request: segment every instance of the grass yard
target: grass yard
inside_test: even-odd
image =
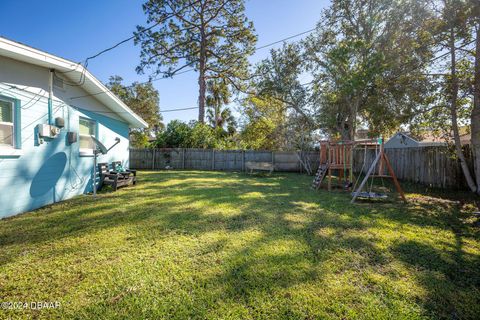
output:
[[[234,173],[186,171],[169,172],[142,172],[137,187],[102,193],[95,202],[87,195],[22,215],[0,221],[0,301],[60,301],[59,309],[25,310],[0,310],[0,318],[153,319],[219,318],[226,319],[438,319],[478,319],[480,312],[480,236],[472,218],[473,204],[456,194],[457,200],[443,196],[407,193],[410,203],[350,204],[348,193],[309,190],[311,177],[292,174],[275,174],[270,177],[255,177]]]

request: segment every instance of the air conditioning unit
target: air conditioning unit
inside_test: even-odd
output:
[[[60,132],[60,128],[57,127],[52,125],[46,124],[39,124],[37,125],[38,135],[43,138],[45,137],[50,138],[55,138]]]

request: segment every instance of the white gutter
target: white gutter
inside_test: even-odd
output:
[[[87,70],[78,63],[73,62],[47,53],[8,39],[0,37],[0,55],[5,57],[43,67],[50,69],[55,69],[62,72],[69,71],[71,76],[75,75],[80,77],[84,77],[85,83],[81,86],[91,97],[96,99],[113,111],[120,117],[129,123],[131,127],[140,128],[145,128],[149,126],[141,117],[136,114],[107,88]],[[87,83],[94,86],[88,89]],[[99,92],[105,92],[100,95],[94,95]]]

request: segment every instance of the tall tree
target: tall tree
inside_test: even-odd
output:
[[[128,86],[122,84],[123,80],[120,76],[116,75],[110,77],[107,87],[123,101],[128,106],[137,114],[148,123],[148,128],[143,130],[131,129],[130,133],[133,139],[132,140],[133,144],[138,147],[143,146],[148,142],[148,138],[154,135],[163,129],[162,117],[159,110],[159,93],[153,86],[151,83],[141,83],[135,82]]]
[[[250,84],[251,89],[246,93],[248,94],[244,108],[246,122],[243,129],[242,135],[246,143],[256,148],[264,148],[282,150],[295,150],[302,149],[306,146],[305,142],[317,126],[314,107],[309,101],[308,85],[300,82],[304,69],[300,45],[295,43],[285,44],[280,48],[271,50],[269,57],[258,63]]]
[[[453,146],[454,154],[458,161],[468,186],[472,192],[480,193],[480,42],[479,38],[480,20],[480,2],[476,0],[433,0],[428,2],[434,27],[423,29],[424,33],[430,33],[434,41],[429,44],[436,53],[429,66],[430,82],[435,85],[436,89],[431,96],[429,104],[423,108],[419,108],[414,124],[411,128],[424,128],[447,139]],[[466,148],[462,145],[461,136],[470,130],[473,153],[474,173],[472,173],[465,152]]]
[[[307,88],[301,83],[299,79],[304,69],[303,59],[300,53],[302,48],[297,44],[292,43],[288,44],[284,44],[282,48],[278,49],[271,49],[269,57],[261,61],[257,66],[254,79],[251,84],[254,90],[251,94],[261,98],[274,99],[281,103],[285,108],[295,112],[302,116],[304,121],[310,125],[315,126],[312,109],[308,102],[308,95]]]
[[[430,41],[427,34],[420,33],[418,26],[429,21],[422,1],[410,0],[405,1],[397,0],[333,0],[331,6],[324,13],[316,31],[305,41],[306,57],[309,69],[313,72],[315,80],[313,96],[314,101],[321,107],[321,120],[325,130],[349,140],[354,139],[356,127],[359,122],[365,122],[372,132],[379,134],[393,130],[412,116],[412,110],[421,102],[427,81],[423,75],[428,61],[431,56],[430,47],[422,44]]]
[[[476,193],[480,195],[480,1],[476,0],[469,0],[469,15],[468,22],[472,29],[472,33],[475,41],[474,61],[473,94],[473,106],[471,114],[471,141],[474,157],[474,164],[475,178],[477,185]]]
[[[175,148],[182,147],[186,148],[189,147],[188,142],[190,138],[192,129],[189,125],[179,120],[173,120],[168,123],[164,131],[159,134],[155,143],[156,147],[161,148]]]
[[[475,120],[475,112],[472,108],[473,97],[471,97],[473,84],[473,53],[470,49],[473,33],[468,23],[470,13],[469,9],[468,0],[438,0],[431,2],[430,10],[435,19],[434,27],[424,31],[431,33],[435,40],[431,45],[438,54],[432,61],[429,70],[432,74],[431,82],[436,84],[437,88],[433,93],[430,105],[420,111],[417,121],[428,130],[444,137],[453,144],[455,153],[469,188],[475,193],[478,189],[476,180],[470,171],[460,137],[466,127],[471,123],[472,133],[478,125],[479,119]],[[472,134],[472,144],[476,141]]]
[[[206,96],[206,80],[211,79],[226,78],[233,79],[246,77],[248,64],[247,57],[253,54],[256,41],[254,33],[253,23],[247,19],[243,0],[149,0],[143,5],[143,9],[147,16],[147,22],[156,24],[156,28],[137,27],[135,43],[141,45],[141,62],[136,71],[143,74],[148,68],[153,69],[152,76],[158,76],[171,77],[188,67],[194,68],[198,73],[199,94],[198,98],[199,110],[198,121],[204,123]]]
[[[207,90],[208,94],[206,98],[207,114],[207,119],[214,129],[224,130],[226,126],[226,132],[233,134],[236,129],[236,122],[231,110],[227,107],[223,107],[230,102],[231,93],[225,81],[221,80],[211,80],[207,82]]]
[[[282,150],[286,149],[285,135],[286,115],[286,109],[285,104],[278,100],[273,98],[264,97],[260,98],[253,96],[249,96],[244,102],[243,110],[242,114],[244,118],[241,133],[241,137],[244,147],[248,149],[261,150]]]
[[[469,30],[466,26],[466,17],[465,12],[466,6],[466,2],[461,0],[443,0],[443,6],[440,18],[442,23],[440,23],[440,30],[444,32],[439,33],[442,41],[439,42],[441,48],[448,50],[450,59],[449,64],[449,75],[446,82],[446,87],[447,97],[451,119],[451,126],[455,149],[455,152],[469,187],[473,192],[477,192],[477,186],[472,176],[462,149],[458,121],[458,109],[460,108],[459,95],[460,86],[459,81],[458,68],[457,43],[469,38]]]

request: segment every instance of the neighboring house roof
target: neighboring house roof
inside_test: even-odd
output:
[[[417,140],[411,137],[409,133],[405,132],[398,132],[390,138],[385,144],[385,147],[390,148],[415,147],[435,146],[439,146],[446,145],[449,141],[444,137],[438,137],[429,132],[427,132],[421,140]],[[469,133],[465,133],[460,136],[460,140],[462,145],[469,144],[471,137]]]
[[[428,143],[433,142],[442,143],[446,143],[448,142],[453,143],[452,139],[450,138],[448,139],[444,137],[440,137],[433,135],[430,131],[423,136],[421,143]],[[460,141],[462,145],[469,144],[471,139],[471,134],[462,130],[460,133]]]
[[[389,140],[385,142],[385,148],[401,148],[418,147],[420,143],[418,141],[411,137],[406,133],[401,132],[397,132],[396,134],[392,136]]]
[[[78,83],[82,82],[81,87],[89,94],[93,96],[99,101],[128,123],[131,127],[140,128],[145,128],[149,126],[141,117],[136,114],[86,69],[81,64],[70,61],[33,48],[17,42],[0,37],[0,56],[2,56],[27,63],[43,67],[56,70],[60,72],[69,72],[63,75],[73,82]],[[97,93],[104,92],[101,94]]]

